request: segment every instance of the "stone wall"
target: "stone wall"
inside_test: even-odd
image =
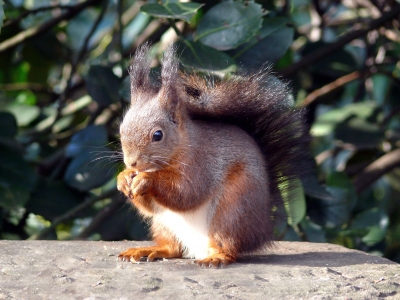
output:
[[[165,299],[328,299],[400,299],[400,265],[388,260],[345,248],[337,245],[293,242],[277,242],[273,249],[240,258],[237,263],[222,269],[200,268],[190,260],[178,259],[136,263],[118,261],[117,257],[119,253],[129,247],[147,244],[149,242],[142,242],[38,241],[0,241],[0,299]]]

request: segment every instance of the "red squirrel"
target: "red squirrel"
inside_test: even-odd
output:
[[[288,102],[289,93],[286,85],[272,77],[267,69],[251,75],[241,75],[222,80],[210,79],[202,75],[180,72],[173,45],[167,49],[162,60],[161,87],[154,85],[150,79],[150,63],[149,46],[145,44],[138,48],[129,70],[131,85],[131,105],[120,126],[121,145],[126,169],[119,174],[117,180],[117,188],[124,193],[143,216],[150,219],[154,246],[127,249],[119,255],[120,259],[135,262],[144,257],[149,261],[159,258],[195,258],[198,265],[210,267],[224,266],[236,261],[238,255],[251,252],[272,243],[274,236],[274,212],[282,200],[279,188],[280,184],[299,176],[305,156],[306,131],[302,111],[291,108]]]

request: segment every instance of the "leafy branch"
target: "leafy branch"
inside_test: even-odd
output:
[[[17,19],[8,20],[5,22],[3,27],[12,26],[16,25],[17,24],[23,19],[32,14],[36,14],[40,12],[57,9],[65,9],[67,10],[75,8],[73,7],[75,6],[67,5],[55,5],[53,6],[43,6],[35,9],[27,10],[20,14]]]
[[[378,179],[392,170],[397,167],[400,167],[400,149],[396,149],[389,152],[373,162],[360,172],[354,180],[353,182],[356,190],[358,194],[359,194],[367,188],[374,182]]]
[[[332,54],[343,47],[347,44],[356,39],[365,35],[369,32],[382,26],[387,22],[399,16],[400,12],[400,4],[398,4],[389,11],[383,14],[381,17],[370,22],[366,28],[362,29],[356,30],[347,34],[333,43],[325,46],[305,56],[299,61],[280,71],[283,76],[289,77],[293,75],[301,69],[308,66],[313,64],[322,59]]]
[[[66,12],[40,25],[27,29],[4,41],[0,45],[0,54],[15,47],[16,46],[39,35],[44,33],[52,28],[61,22],[61,21],[68,20],[76,16],[80,12],[89,6],[94,5],[100,2],[100,0],[88,0],[84,2],[72,7]]]
[[[35,240],[39,240],[44,238],[55,229],[58,225],[62,223],[70,220],[76,217],[80,213],[86,209],[90,207],[95,203],[102,200],[112,197],[119,192],[114,188],[98,196],[94,196],[63,214],[55,218],[49,227],[47,227],[37,234],[30,237],[30,239]]]

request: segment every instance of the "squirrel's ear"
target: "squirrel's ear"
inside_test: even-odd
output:
[[[165,51],[163,55],[162,62],[161,76],[162,82],[162,87],[165,89],[173,88],[176,87],[176,81],[178,80],[179,74],[178,75],[179,69],[179,63],[176,57],[176,48],[174,44],[171,44]]]
[[[130,83],[131,97],[134,97],[136,94],[151,91],[151,86],[149,74],[150,74],[151,58],[149,53],[150,51],[150,44],[146,42],[138,47],[135,54],[133,59],[128,69],[130,77]]]
[[[171,116],[174,121],[179,121],[179,118],[181,110],[181,104],[179,98],[179,63],[176,57],[176,48],[172,43],[164,53],[162,61],[161,77],[162,81],[162,86],[159,93],[159,98],[162,103],[163,107],[171,114]]]

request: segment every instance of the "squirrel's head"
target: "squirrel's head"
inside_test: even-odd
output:
[[[149,74],[150,68],[149,46],[145,44],[138,48],[129,70],[131,82],[131,105],[122,122],[120,128],[121,141],[126,167],[141,172],[145,171],[149,172],[158,170],[169,166],[179,159],[182,143],[185,143],[187,118],[184,106],[179,97],[178,87],[179,83],[178,63],[175,58],[175,50],[171,46],[164,54],[161,73],[162,85],[159,91],[155,91],[150,82]]]

